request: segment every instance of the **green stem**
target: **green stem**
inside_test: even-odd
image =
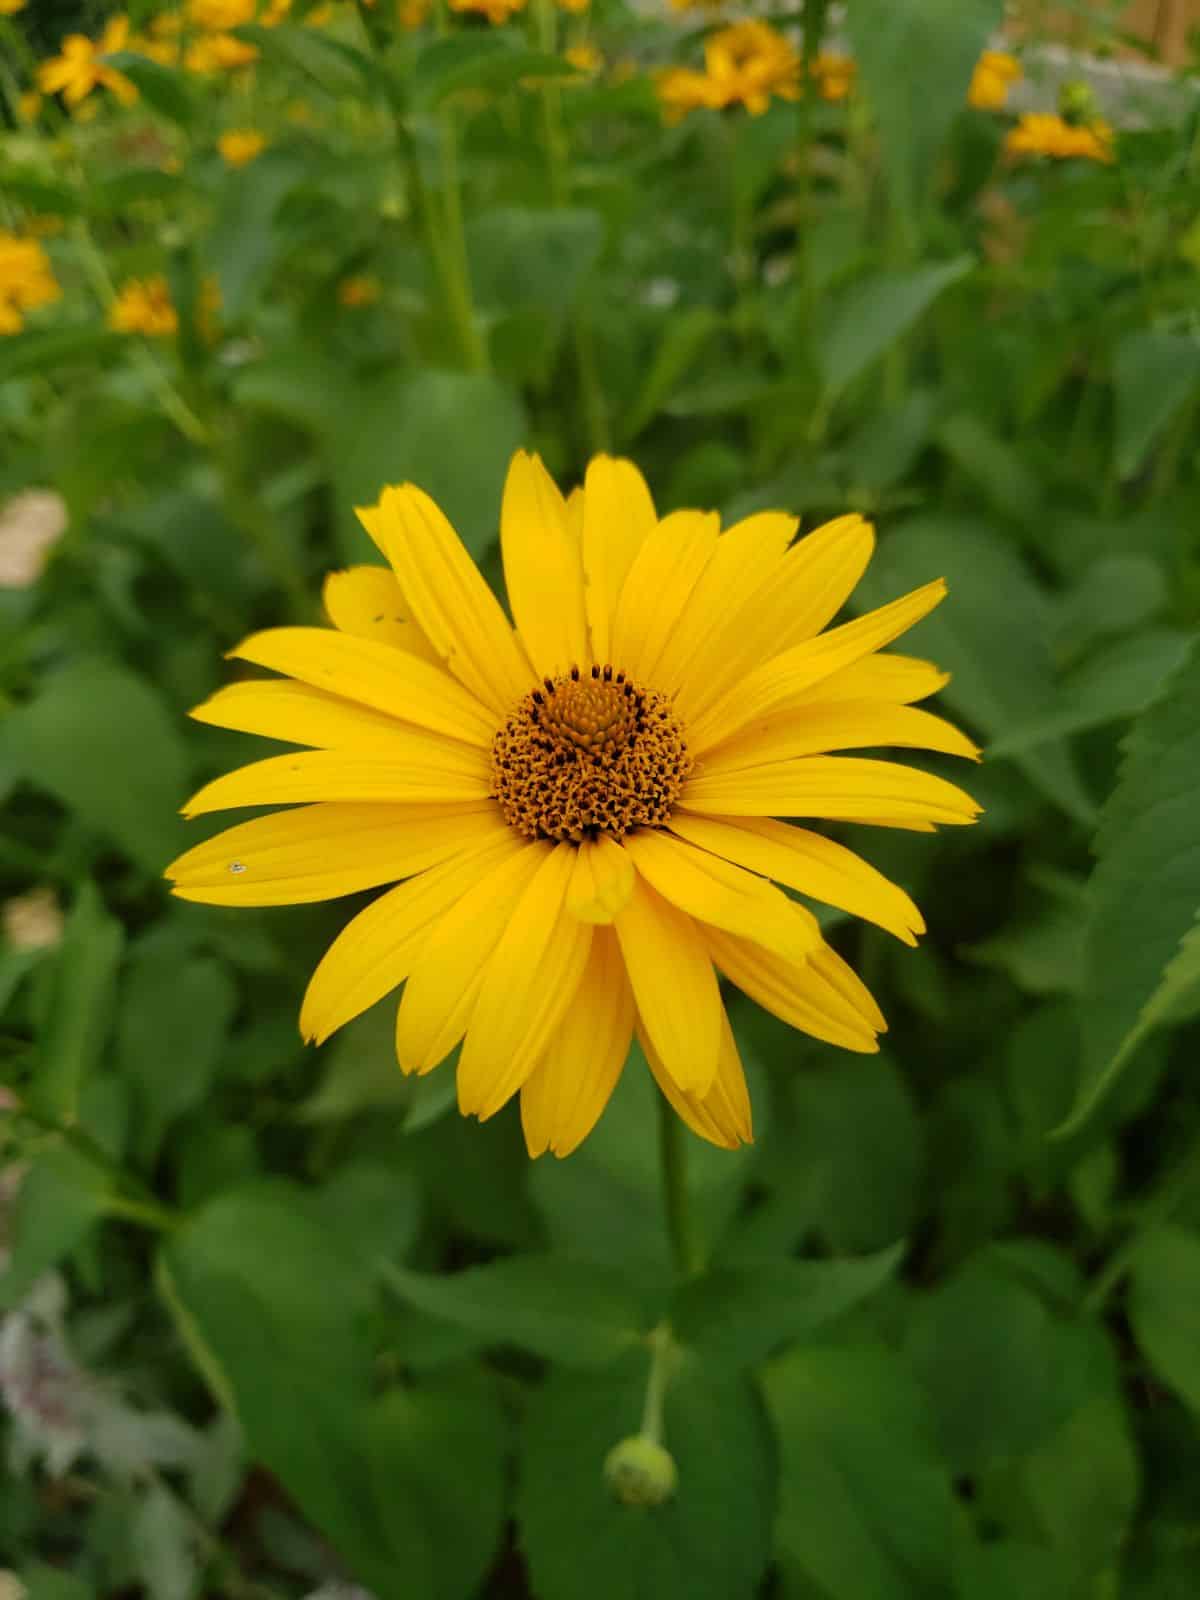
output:
[[[685,1127],[662,1093],[657,1096],[659,1109],[659,1144],[662,1193],[667,1227],[678,1272],[683,1277],[695,1277],[703,1268],[703,1258],[690,1209],[687,1189]]]
[[[675,1347],[669,1324],[664,1322],[657,1325],[646,1338],[652,1352],[639,1434],[662,1446],[664,1430],[664,1401],[674,1362]]]
[[[180,1221],[178,1214],[161,1204],[150,1189],[132,1174],[124,1170],[93,1138],[77,1125],[61,1123],[43,1115],[27,1105],[21,1105],[20,1116],[46,1134],[54,1135],[117,1186],[125,1190],[125,1194],[113,1194],[105,1199],[105,1210],[111,1214],[124,1217],[160,1231],[172,1228]]]

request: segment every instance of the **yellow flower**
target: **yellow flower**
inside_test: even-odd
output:
[[[1100,118],[1085,124],[1074,124],[1054,113],[1025,113],[1005,137],[1005,150],[1010,156],[1037,155],[1058,159],[1080,158],[1107,164],[1113,163],[1113,133],[1109,124]]]
[[[24,312],[55,301],[61,297],[61,292],[45,250],[36,240],[0,230],[0,336],[20,332],[24,325]]]
[[[380,286],[378,280],[373,277],[365,275],[356,275],[345,278],[338,284],[337,297],[340,304],[348,308],[361,308],[375,303],[380,297]]]
[[[256,0],[188,0],[186,15],[191,24],[208,32],[219,33],[254,21],[257,7]]]
[[[584,13],[590,8],[591,0],[556,0],[559,8],[569,13],[578,14]]]
[[[256,46],[231,34],[214,33],[195,40],[189,46],[184,57],[184,66],[189,70],[200,74],[204,74],[224,69],[230,70],[253,63],[258,59],[259,52]]]
[[[178,317],[170,296],[168,285],[164,275],[156,274],[144,279],[129,279],[121,288],[117,298],[109,309],[108,324],[114,330],[127,333],[139,333],[151,336],[172,336],[178,331]]]
[[[527,0],[449,0],[450,9],[455,12],[462,13],[474,12],[484,14],[493,25],[503,24],[513,15],[525,9]]]
[[[257,18],[259,24],[266,27],[274,27],[285,21],[291,12],[292,0],[267,0],[267,4]]]
[[[603,65],[603,55],[595,45],[588,42],[568,47],[564,53],[566,60],[580,71],[593,74],[599,71]]]
[[[61,54],[42,63],[37,72],[38,87],[45,94],[61,93],[64,102],[70,107],[78,106],[98,85],[108,88],[122,104],[129,105],[138,99],[138,90],[129,79],[104,63],[101,57],[125,49],[129,42],[129,25],[127,16],[121,15],[108,20],[99,41],[94,42],[80,34],[68,35],[63,41]]]
[[[400,25],[407,29],[415,29],[423,26],[429,15],[431,0],[397,0],[397,18]]]
[[[0,16],[7,16],[14,15],[23,9],[27,5],[27,0],[0,0]]]
[[[286,627],[253,634],[230,654],[282,675],[224,687],[192,714],[204,722],[309,748],[256,762],[207,784],[185,807],[189,817],[247,805],[300,807],[248,820],[183,854],[166,872],[181,898],[234,907],[308,903],[398,883],[350,921],[316,968],[300,1011],[303,1036],[320,1042],[403,983],[395,1040],[401,1069],[424,1074],[463,1042],[456,1076],[460,1111],[486,1119],[518,1092],[529,1152],[567,1154],[590,1132],[621,1072],[635,1027],[661,1091],[697,1134],[727,1148],[753,1136],[742,1066],[720,997],[718,972],[793,1026],[852,1051],[873,1052],[885,1021],[860,979],[823,941],[816,918],[769,880],[872,921],[911,945],[924,925],[908,895],[839,843],[776,817],[850,821],[918,830],[975,820],[978,805],[948,781],[896,763],[830,753],[897,745],[976,757],[976,747],[946,721],[912,706],[946,682],[931,663],[882,651],[942,600],[942,580],[823,634],[870,560],[874,532],[860,516],[844,516],[795,543],[796,519],[768,511],[720,532],[716,514],[683,510],[659,521],[647,486],[632,463],[599,456],[566,501],[536,456],[515,455],[499,512],[503,566],[514,628],[437,505],[413,484],[389,489],[358,517],[390,564],[333,573],[323,593],[332,629]]]
[[[1009,88],[1023,77],[1023,69],[1015,57],[1005,52],[984,50],[974,69],[967,96],[969,105],[977,109],[990,110],[1002,109],[1006,104]]]
[[[239,168],[248,164],[257,158],[266,147],[267,141],[263,134],[254,129],[233,129],[225,132],[218,138],[217,145],[222,158],[230,167]]]
[[[773,95],[792,100],[798,98],[802,60],[787,39],[763,21],[743,21],[711,34],[705,42],[705,71],[683,68],[670,69],[658,77],[657,92],[668,121],[676,121],[694,109],[722,109],[740,102],[754,116],[765,113]]]
[[[827,101],[836,102],[847,97],[853,87],[857,71],[856,62],[850,57],[821,52],[813,60],[811,69],[820,97]]]

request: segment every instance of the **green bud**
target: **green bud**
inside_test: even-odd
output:
[[[656,1507],[674,1497],[678,1483],[678,1472],[673,1458],[663,1446],[643,1435],[634,1435],[622,1440],[609,1451],[604,1464],[604,1476],[610,1491],[621,1504],[632,1506]]]
[[[1058,98],[1060,114],[1065,121],[1073,125],[1085,124],[1095,120],[1098,111],[1095,90],[1086,80],[1069,80],[1060,85]]]

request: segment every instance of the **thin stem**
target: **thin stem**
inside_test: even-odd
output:
[[[703,1268],[703,1259],[690,1210],[687,1189],[685,1127],[661,1092],[657,1097],[659,1108],[659,1138],[660,1166],[664,1211],[677,1270],[682,1277],[695,1277]]]
[[[651,1352],[651,1362],[647,1380],[640,1431],[641,1436],[659,1445],[663,1444],[665,1396],[674,1363],[675,1348],[669,1324],[664,1322],[656,1326],[647,1337]]]
[[[311,608],[306,581],[275,517],[248,482],[236,444],[218,435],[210,439],[215,464],[219,472],[225,506],[231,520],[255,546],[265,567],[285,593],[289,614],[296,619],[307,618]]]
[[[409,171],[422,204],[430,246],[438,266],[449,316],[455,327],[464,363],[470,371],[486,372],[490,366],[487,348],[478,328],[473,299],[468,251],[466,245],[458,151],[458,128],[454,109],[448,104],[438,113],[441,202],[439,219],[422,182],[416,152],[409,139]],[[446,36],[450,27],[445,5],[439,0],[434,18],[437,35]],[[409,137],[405,128],[401,137]]]

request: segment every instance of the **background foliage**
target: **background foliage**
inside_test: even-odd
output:
[[[1121,129],[1114,163],[1005,160],[1006,116],[964,104],[974,60],[1001,19],[1000,0],[850,0],[843,39],[859,64],[852,94],[662,122],[650,69],[695,57],[704,17],[537,8],[501,27],[447,14],[409,30],[385,7],[339,5],[322,28],[299,1],[247,71],[211,75],[120,57],[142,95],[129,109],[97,90],[89,117],[19,110],[53,7],[2,20],[11,120],[0,151],[4,227],[42,239],[64,293],[0,344],[0,499],[36,485],[62,495],[70,523],[41,574],[0,591],[0,887],[9,901],[51,888],[48,930],[9,910],[0,961],[0,1213],[9,1255],[0,1283],[0,1381],[7,1407],[0,1555],[36,1600],[124,1594],[282,1599],[351,1578],[378,1596],[830,1600],[1183,1600],[1200,1566],[1200,1029],[1200,654],[1200,485],[1193,446],[1200,395],[1200,124],[1191,92],[1149,100]],[[527,1162],[512,1109],[483,1127],[456,1117],[451,1070],[408,1083],[395,1072],[386,1004],[318,1052],[302,1049],[294,1023],[303,976],[345,915],[340,906],[235,914],[169,901],[159,872],[193,833],[176,816],[186,790],[242,758],[240,739],[183,719],[226,676],[221,653],[252,627],[313,615],[322,571],[369,555],[350,508],[404,477],[428,487],[493,573],[498,490],[509,453],[531,442],[566,482],[602,447],[636,455],[661,504],[874,516],[882,548],[857,603],[868,607],[944,572],[952,597],[912,641],[954,673],[946,703],[987,749],[981,826],[936,838],[862,834],[863,851],[917,894],[931,931],[915,953],[868,927],[829,927],[878,993],[892,1026],[880,1058],[843,1057],[735,1001],[759,1141],[735,1156],[690,1142],[689,1179],[709,1266],[676,1284],[661,1215],[649,1074],[630,1069],[594,1137],[568,1162]],[[619,1505],[601,1475],[609,1447],[638,1428],[653,1367],[680,1488],[659,1508]],[[179,330],[147,338],[106,325],[114,286],[165,273]],[[217,135],[253,126],[268,143],[245,167],[221,160]],[[603,68],[567,66],[561,48],[592,41]],[[810,57],[824,8],[808,7]]]

